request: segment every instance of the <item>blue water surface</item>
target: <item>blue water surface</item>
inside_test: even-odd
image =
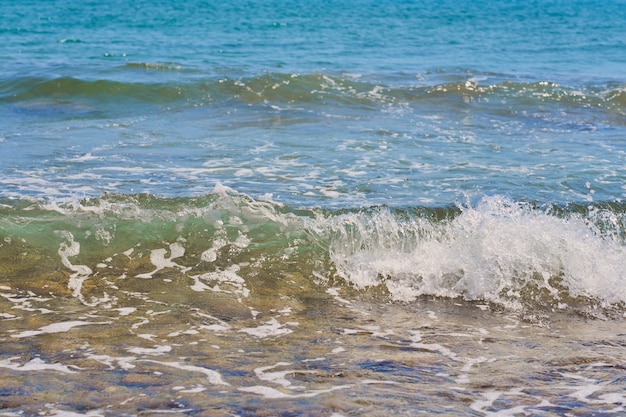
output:
[[[0,197],[69,199],[112,192],[181,196],[208,193],[217,182],[255,196],[268,195],[291,204],[342,206],[374,205],[447,205],[468,193],[500,193],[520,199],[554,203],[624,199],[626,112],[626,2],[616,0],[599,3],[591,1],[352,1],[186,1],[88,2],[35,0],[0,4],[2,43],[0,50]]]

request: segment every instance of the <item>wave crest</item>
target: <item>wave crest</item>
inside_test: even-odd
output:
[[[330,255],[339,275],[358,288],[384,286],[394,300],[411,301],[424,295],[487,301],[510,309],[535,308],[564,309],[577,304],[606,306],[626,304],[626,248],[614,229],[609,232],[600,230],[592,219],[573,213],[563,216],[556,216],[523,203],[517,203],[500,196],[482,198],[477,205],[460,207],[460,215],[435,223],[425,218],[399,219],[387,209],[379,210],[369,213],[354,213],[333,219]]]
[[[596,308],[626,310],[626,207],[623,203],[541,208],[529,203],[516,202],[499,195],[482,197],[475,202],[452,207],[377,208],[338,211],[289,207],[269,200],[259,201],[218,184],[210,195],[192,198],[165,198],[148,195],[108,195],[64,205],[24,201],[0,203],[0,257],[11,259],[28,251],[32,259],[19,268],[58,271],[68,264],[59,261],[57,250],[70,235],[80,247],[80,254],[72,254],[71,265],[84,265],[91,271],[100,271],[99,264],[116,264],[108,273],[142,276],[150,273],[152,253],[177,255],[177,268],[191,280],[198,273],[226,271],[244,266],[240,275],[243,281],[253,280],[255,286],[271,285],[265,280],[294,273],[325,291],[330,282],[373,295],[380,301],[411,302],[425,296],[484,302],[512,311],[588,311]],[[121,255],[134,251],[133,259]],[[162,269],[173,263],[161,262]]]
[[[533,81],[527,82],[499,77],[482,77],[478,74],[451,74],[441,80],[413,82],[411,78],[384,81],[346,74],[327,74],[323,73],[293,74],[270,72],[264,74],[238,78],[206,77],[173,64],[136,63],[124,66],[110,79],[84,80],[66,76],[51,78],[24,76],[0,82],[0,100],[15,103],[44,99],[71,100],[93,100],[99,103],[113,102],[118,106],[120,98],[130,104],[135,102],[168,105],[175,103],[195,106],[227,101],[255,104],[306,106],[312,104],[330,106],[334,105],[359,107],[418,106],[422,103],[436,104],[440,102],[461,106],[473,103],[511,105],[517,109],[531,108],[543,105],[553,105],[576,109],[602,109],[622,115],[626,113],[626,103],[623,84],[567,86],[547,81]],[[156,70],[184,74],[173,79],[163,74],[155,80],[137,75],[138,69],[148,72]]]

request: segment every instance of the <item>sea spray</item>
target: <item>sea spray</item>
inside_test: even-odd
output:
[[[404,219],[385,208],[340,215],[330,221],[331,239],[329,254],[339,275],[358,288],[384,285],[394,300],[409,301],[425,295],[487,301],[512,309],[531,308],[567,309],[569,303],[586,302],[603,306],[624,305],[626,298],[624,289],[626,249],[623,243],[613,238],[623,232],[614,228],[603,231],[593,225],[594,220],[572,213],[560,217],[526,203],[514,202],[502,196],[482,197],[475,206],[461,206],[457,216],[435,222],[423,217]],[[624,212],[611,215],[623,218]]]
[[[375,207],[356,210],[295,209],[269,200],[257,200],[218,184],[213,193],[197,198],[174,199],[151,196],[107,196],[64,205],[15,204],[12,208],[3,208],[3,244],[0,250],[8,257],[13,253],[29,253],[37,270],[67,274],[67,290],[86,303],[105,302],[120,290],[101,276],[115,274],[131,280],[152,279],[174,274],[188,289],[224,291],[247,297],[253,287],[265,284],[260,281],[261,271],[279,271],[282,266],[292,265],[311,281],[323,276],[317,291],[325,292],[330,278],[364,293],[373,288],[383,288],[390,300],[410,302],[424,295],[489,303],[514,311],[539,309],[558,310],[605,308],[623,308],[626,298],[624,276],[626,253],[623,237],[624,212],[622,205],[601,205],[585,207],[543,207],[497,195],[480,197],[454,207],[428,208],[424,207],[404,208]]]

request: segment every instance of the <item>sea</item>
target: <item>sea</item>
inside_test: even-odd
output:
[[[1,0],[0,22],[0,416],[436,416],[619,416],[626,411],[626,0],[353,0],[133,0]]]

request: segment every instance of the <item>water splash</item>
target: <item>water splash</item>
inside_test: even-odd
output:
[[[489,301],[512,309],[528,306],[566,309],[570,303],[589,302],[603,306],[626,303],[625,279],[626,247],[616,238],[617,230],[601,231],[591,219],[574,213],[563,216],[556,216],[525,203],[514,202],[502,196],[484,197],[474,206],[461,206],[459,215],[436,223],[422,217],[403,219],[386,209],[341,215],[330,221],[331,236],[330,255],[339,275],[358,288],[384,286],[395,300],[410,301],[425,295]]]

